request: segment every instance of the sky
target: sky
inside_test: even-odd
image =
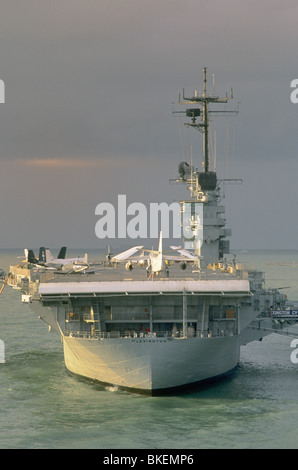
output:
[[[0,248],[34,248],[41,247],[103,248],[109,243],[120,247],[124,240],[101,240],[96,236],[95,225],[99,218],[94,209],[101,201],[117,205],[118,194],[126,195],[128,203],[174,202],[186,197],[185,189],[168,181],[176,176],[179,162],[192,159],[199,169],[202,161],[202,138],[198,132],[185,127],[183,118],[172,114],[173,105],[178,110],[178,95],[184,87],[187,95],[202,91],[203,80],[202,69],[207,66],[209,90],[214,73],[216,94],[223,96],[233,88],[233,99],[228,109],[235,109],[240,101],[238,116],[218,116],[211,125],[216,132],[216,168],[219,178],[242,178],[244,183],[224,185],[227,225],[232,230],[231,247],[243,249],[297,249],[298,231],[297,203],[298,145],[298,105],[291,102],[291,81],[298,78],[297,46],[298,42],[298,5],[296,0],[125,0],[51,0],[0,0],[0,78],[5,82],[5,103],[0,103],[0,221],[1,227]],[[136,245],[136,240],[127,240],[128,245]]]

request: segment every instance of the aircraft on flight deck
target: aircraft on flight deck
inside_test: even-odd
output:
[[[89,266],[88,261],[88,257],[87,252],[83,258],[65,258],[66,252],[67,247],[62,247],[60,250],[57,258],[54,257],[49,249],[50,248],[40,247],[39,252],[39,258],[35,257],[33,250],[29,249],[24,250],[26,261],[35,265],[39,267],[43,267],[47,269],[59,269],[66,272],[80,272],[86,270]]]
[[[198,260],[198,256],[195,256],[187,250],[180,247],[170,247],[175,251],[179,251],[180,256],[167,255],[163,253],[162,244],[162,231],[160,233],[158,250],[150,250],[146,249],[142,246],[135,246],[111,258],[111,262],[115,263],[126,262],[125,267],[128,271],[132,270],[134,264],[143,265],[147,264],[147,270],[153,273],[158,273],[163,270],[164,264],[169,265],[172,263],[180,262],[180,267],[182,270],[186,269],[187,262],[193,262]],[[131,258],[131,256],[142,249],[142,251],[139,257]],[[146,251],[149,255],[144,255]]]

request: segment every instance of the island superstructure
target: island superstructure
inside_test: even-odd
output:
[[[255,320],[268,315],[271,309],[284,308],[286,298],[276,290],[265,289],[263,274],[256,271],[247,271],[233,260],[229,262],[224,258],[229,252],[228,238],[232,232],[225,227],[224,206],[220,204],[220,185],[215,171],[210,171],[209,152],[209,117],[211,104],[225,104],[232,96],[221,98],[207,94],[207,70],[203,69],[203,94],[179,100],[184,105],[197,106],[185,109],[185,114],[192,120],[188,125],[201,131],[203,136],[203,156],[204,162],[202,172],[183,161],[179,166],[179,182],[186,184],[190,191],[190,198],[181,202],[181,216],[183,223],[183,247],[176,247],[181,257],[174,260],[159,248],[154,252],[160,261],[160,268],[153,268],[152,260],[142,254],[137,258],[125,258],[122,263],[116,255],[97,270],[67,274],[28,264],[21,267],[11,267],[8,282],[22,290],[22,298],[39,317],[60,334],[63,341],[65,364],[68,371],[73,375],[134,392],[156,395],[172,392],[227,373],[235,368],[239,362],[241,344],[262,337],[265,333],[258,329],[249,328]]]

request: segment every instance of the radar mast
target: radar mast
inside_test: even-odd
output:
[[[209,109],[210,105],[217,104],[224,104],[233,99],[233,90],[223,98],[215,95],[213,74],[213,92],[210,96],[207,91],[207,68],[203,67],[203,93],[199,94],[196,90],[192,97],[187,97],[183,89],[182,101],[179,94],[179,105],[196,105],[196,107],[188,107],[183,111],[173,111],[173,114],[184,113],[192,122],[184,123],[187,127],[191,127],[201,132],[203,137],[203,172],[199,170],[186,162],[181,162],[178,169],[180,177],[174,181],[186,184],[191,192],[191,200],[181,201],[181,205],[184,247],[194,251],[198,256],[198,262],[199,268],[212,265],[222,259],[225,253],[229,253],[229,241],[225,239],[231,235],[231,231],[224,228],[226,220],[223,216],[225,207],[218,205],[219,195],[216,172],[210,171],[209,150],[209,130],[210,118],[211,114],[223,115],[227,114],[231,115],[238,114],[239,110],[224,110]]]
[[[187,108],[183,111],[173,111],[173,114],[182,113],[191,118],[191,122],[185,123],[185,126],[194,128],[201,132],[203,136],[203,172],[196,170],[198,169],[190,168],[188,162],[182,162],[179,166],[180,181],[190,182],[188,177],[191,173],[196,180],[196,185],[201,191],[215,190],[217,184],[216,171],[210,171],[209,144],[209,134],[210,114],[216,114],[218,115],[227,114],[231,115],[238,114],[239,110],[217,110],[209,109],[209,104],[224,104],[233,99],[233,91],[231,88],[230,96],[227,92],[225,97],[214,96],[216,94],[208,95],[207,90],[207,68],[203,67],[203,93],[200,95],[196,90],[191,98],[186,96],[183,88],[182,101],[179,93],[179,99],[178,103],[181,105],[186,105],[191,104],[200,106],[197,108]],[[213,93],[214,91],[214,74],[213,76]],[[199,194],[197,190],[194,194],[198,196]],[[194,181],[191,181],[191,188],[192,186]],[[201,117],[200,122],[198,119]]]

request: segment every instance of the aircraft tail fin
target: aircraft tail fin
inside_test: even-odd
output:
[[[37,261],[34,253],[33,250],[29,249],[30,250],[26,249],[24,250],[26,261],[30,263],[36,263],[36,261]]]
[[[45,261],[46,263],[54,261],[54,258],[50,250],[48,249],[50,248],[45,248]]]
[[[159,254],[163,255],[162,254],[162,231],[160,231],[159,244],[159,249],[158,247]]]
[[[57,258],[60,259],[65,259],[67,247],[61,247],[61,249],[60,250]]]
[[[34,253],[33,250],[28,250],[28,261],[31,262],[36,262],[36,258]]]
[[[162,231],[160,231],[159,243],[158,252],[154,254],[152,252],[151,262],[151,266],[152,272],[157,273],[159,273],[162,269],[163,264],[162,247]]]
[[[40,247],[39,252],[39,262],[45,263],[46,262],[46,258],[45,247]]]

